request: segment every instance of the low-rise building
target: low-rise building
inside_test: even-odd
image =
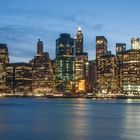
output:
[[[11,63],[6,65],[6,74],[7,72],[6,81],[6,92],[9,94],[13,95],[17,95],[21,96],[31,94],[32,90],[32,66],[28,63],[24,63],[20,62],[22,63]]]

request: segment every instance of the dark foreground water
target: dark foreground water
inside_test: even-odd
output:
[[[100,100],[100,101],[76,99],[23,99],[9,98],[7,99],[0,99],[0,140],[140,140],[140,100],[104,100],[106,101]]]

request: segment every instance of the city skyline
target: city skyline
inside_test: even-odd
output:
[[[140,0],[0,0],[0,140],[24,140],[28,139],[39,140],[73,140],[77,139],[92,140],[140,140],[140,47],[140,22],[139,18]]]
[[[115,43],[127,43],[127,49],[131,48],[130,47],[130,39],[133,37],[140,37],[139,28],[140,21],[137,19],[137,15],[139,8],[140,2],[136,0],[134,1],[120,0],[113,2],[109,0],[106,2],[102,0],[98,1],[97,0],[79,1],[80,0],[67,2],[63,0],[56,2],[48,0],[41,0],[41,2],[29,0],[25,7],[24,4],[27,1],[21,2],[15,0],[9,0],[5,1],[0,1],[0,14],[1,18],[0,29],[0,43],[7,43],[8,45],[11,62],[19,62],[20,57],[20,61],[27,62],[34,56],[36,44],[36,40],[40,39],[44,41],[45,51],[49,52],[51,59],[55,59],[55,41],[58,37],[60,33],[70,33],[73,38],[75,36],[79,25],[82,27],[82,31],[84,35],[84,51],[88,52],[89,56],[89,59],[95,59],[95,37],[99,35],[104,35],[109,41],[108,45],[108,49],[115,53],[113,50],[115,50]]]

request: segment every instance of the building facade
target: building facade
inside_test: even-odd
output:
[[[131,43],[132,49],[128,50],[126,50],[126,44],[124,43],[117,43],[116,46],[116,56],[114,55],[112,55],[107,51],[106,55],[103,55],[99,57],[96,59],[97,73],[97,88],[96,93],[107,94],[111,93],[114,94],[134,95],[139,95],[140,93],[140,74],[139,76],[140,70],[140,58],[139,39],[137,38],[132,38]]]
[[[43,52],[43,43],[40,39],[37,44],[37,53],[34,57],[34,59],[30,61],[30,65],[31,64],[33,69],[32,80],[32,90],[34,94],[39,95],[43,95],[52,94],[53,92],[54,80],[54,76],[52,63],[48,52]]]
[[[97,70],[98,80],[97,91],[98,93],[103,95],[112,94],[117,94],[119,91],[119,71],[118,62],[119,62],[117,57],[116,56],[111,54],[109,54],[102,56],[98,61],[98,72]]]
[[[106,54],[107,52],[107,39],[103,36],[97,36],[96,39],[96,60],[100,58],[101,56]]]
[[[42,53],[43,53],[43,42],[39,39],[37,43],[37,55],[38,55]]]
[[[88,57],[88,53],[84,52],[84,46],[83,48],[84,44],[84,38],[83,33],[80,27],[79,26],[77,33],[76,32],[75,43],[75,93],[82,93],[82,94],[87,92],[88,90],[89,92],[89,84],[90,84],[88,72],[89,72],[89,66]]]
[[[102,82],[101,79],[101,69],[102,71],[101,66],[102,56],[105,56],[107,53],[107,39],[103,36],[97,36],[96,39],[96,93],[102,93],[101,82]]]
[[[131,41],[131,49],[138,50],[140,49],[140,39],[138,38],[132,38]]]
[[[75,54],[78,55],[83,54],[83,34],[80,26],[78,29],[78,32],[76,33],[75,42]]]
[[[0,93],[5,93],[6,87],[6,64],[10,63],[9,62],[9,57],[8,48],[6,44],[0,44]]]
[[[11,63],[6,65],[6,74],[7,72],[6,81],[6,93],[8,94],[20,96],[25,96],[29,94],[31,94],[32,90],[32,66],[28,63]]]
[[[70,34],[62,33],[64,34],[60,34],[60,36],[56,41],[56,57],[54,66],[55,72],[55,92],[60,93],[73,93],[74,91],[74,69],[75,71],[74,64],[74,39],[70,37]]]
[[[120,72],[120,92],[129,95],[127,94],[132,94],[139,95],[140,93],[140,50],[135,49],[131,49],[119,54],[118,56],[120,61],[120,66],[119,64]]]
[[[116,43],[116,56],[118,54],[126,51],[126,44],[124,43]]]
[[[87,91],[88,81],[88,55],[87,53],[84,53],[80,54],[78,56],[78,53],[75,57],[75,92],[78,93],[85,93]]]

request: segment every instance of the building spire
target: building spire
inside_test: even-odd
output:
[[[84,53],[83,52],[83,35],[80,25],[78,28],[78,31],[76,35],[76,55]]]
[[[81,26],[79,26],[78,29],[78,31],[82,31],[81,28]]]

